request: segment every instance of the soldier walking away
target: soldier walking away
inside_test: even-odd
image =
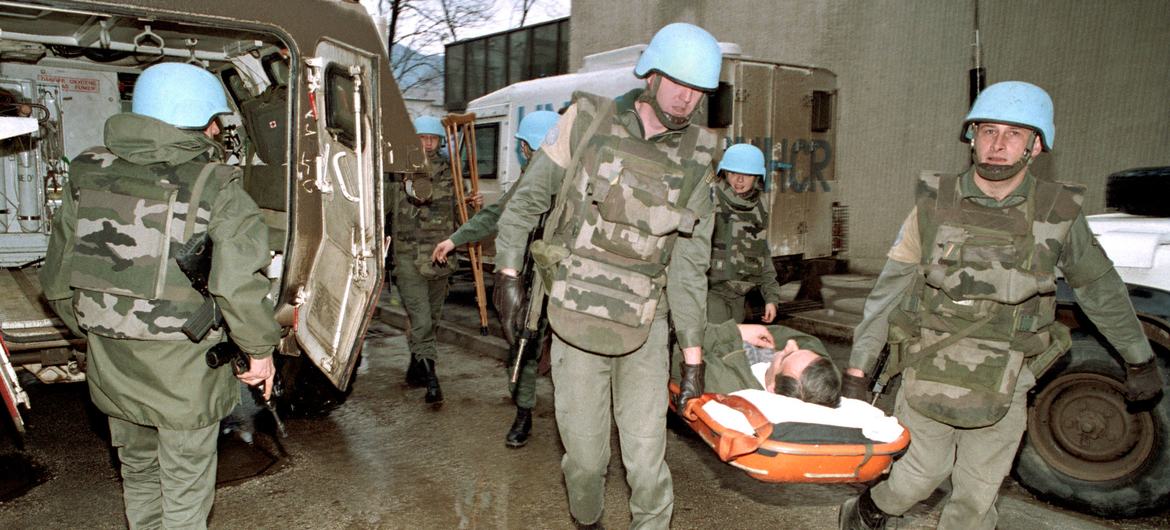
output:
[[[713,187],[716,211],[712,242],[711,266],[708,272],[707,314],[709,323],[718,324],[730,319],[738,323],[744,321],[746,293],[759,287],[765,303],[763,322],[770,323],[775,319],[781,294],[767,239],[768,213],[760,197],[766,173],[763,154],[758,147],[748,144],[734,144],[725,151],[718,167],[718,177]]]
[[[431,249],[455,228],[456,211],[452,173],[448,158],[438,149],[445,132],[439,118],[423,116],[414,120],[414,126],[428,160],[429,173],[411,175],[391,188],[392,248],[395,263],[394,282],[409,319],[408,342],[411,355],[405,378],[410,386],[426,386],[425,402],[435,407],[441,406],[443,397],[436,371],[437,346],[436,332],[449,286],[448,280],[455,270],[447,261],[439,263],[432,260]]]
[[[522,364],[516,382],[509,384],[509,390],[517,407],[516,416],[504,439],[507,447],[517,448],[525,446],[530,435],[532,423],[532,410],[536,403],[536,393],[537,371],[540,360],[540,354],[525,355],[518,348],[515,330],[506,326],[503,330],[505,337],[512,346],[512,355],[507,365],[509,377],[518,355]],[[497,233],[497,222],[517,186],[513,186],[496,202],[479,211],[448,238],[436,245],[432,253],[432,261],[445,263],[450,252],[458,246],[483,240]],[[528,162],[540,148],[542,140],[558,121],[560,115],[551,111],[536,111],[528,114],[521,120],[515,137],[521,144],[520,162],[522,171],[527,168]],[[540,340],[532,349],[539,351]]]
[[[270,395],[274,372],[272,353],[280,336],[262,269],[270,264],[267,230],[257,206],[243,189],[240,169],[220,163],[224,149],[213,139],[219,132],[217,115],[230,113],[223,87],[213,74],[188,64],[164,63],[145,69],[134,86],[132,112],[112,116],[105,124],[104,146],[93,147],[78,155],[71,164],[71,178],[56,216],[41,277],[45,295],[65,323],[88,343],[88,385],[93,403],[108,416],[111,439],[120,460],[126,518],[131,528],[205,528],[214,498],[218,424],[238,402],[240,391],[230,369],[208,369],[204,355],[226,337],[197,316],[208,301],[221,312],[231,340],[250,357],[249,369],[235,377],[249,386],[263,384],[266,398]],[[193,273],[206,278],[205,294],[201,294],[176,260],[188,254],[187,243],[204,239],[211,244],[207,269]]]
[[[681,405],[703,393],[702,346],[713,212],[709,189],[716,146],[716,135],[691,120],[705,93],[717,87],[721,65],[720,45],[705,29],[678,22],[664,27],[655,35],[635,65],[635,75],[646,80],[646,89],[635,89],[614,100],[579,92],[537,153],[498,222],[496,300],[505,327],[516,321],[523,291],[516,273],[523,265],[526,237],[541,215],[556,204],[546,224],[543,239],[532,243],[532,255],[548,288],[547,318],[554,333],[551,352],[556,418],[565,452],[562,462],[572,518],[580,525],[598,525],[603,514],[605,474],[609,459],[611,421],[616,419],[630,491],[631,528],[668,528],[673,510],[672,480],[664,458],[668,371],[668,313],[683,354]]]
[[[1083,187],[1036,178],[1028,169],[1033,156],[1052,148],[1055,134],[1052,99],[1041,88],[1024,82],[1010,81],[991,85],[977,98],[963,123],[962,138],[970,142],[973,166],[959,175],[923,174],[917,188],[916,206],[905,221],[866,306],[862,323],[856,329],[850,363],[844,379],[847,396],[865,398],[883,342],[889,341],[892,354],[886,370],[903,371],[902,385],[896,399],[895,415],[912,433],[908,453],[895,463],[887,480],[842,504],[838,518],[841,529],[882,528],[889,516],[902,515],[950,476],[953,490],[940,516],[939,528],[992,529],[997,525],[996,493],[1009,470],[1026,427],[1027,392],[1070,344],[1069,329],[1055,321],[1056,269],[1060,269],[1087,315],[1127,362],[1127,400],[1148,405],[1160,398],[1162,380],[1123,283],[1091,233],[1081,209]]]

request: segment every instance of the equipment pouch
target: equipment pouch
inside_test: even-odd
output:
[[[570,255],[570,251],[563,246],[551,243],[539,239],[532,242],[529,248],[530,253],[532,257],[536,272],[540,275],[546,294],[553,281],[557,264],[562,261]]]
[[[444,263],[439,263],[433,262],[429,250],[420,246],[414,264],[418,271],[419,275],[426,280],[439,280],[447,278],[455,272],[453,265],[454,259],[449,259]]]
[[[666,282],[665,274],[653,277],[573,254],[561,261],[550,288],[548,311],[549,322],[559,337],[576,347],[594,353],[612,356],[621,355],[634,351],[647,340],[661,294]]]
[[[178,190],[176,186],[157,182],[148,183],[131,179],[114,182],[108,189],[79,188],[74,254],[70,283],[74,288],[135,298],[153,300],[161,298],[166,279],[169,258],[171,225]]]
[[[1068,327],[1059,322],[1054,322],[1047,327],[1049,342],[1048,347],[1039,354],[1027,359],[1027,366],[1038,380],[1066,353],[1071,346],[1071,335]]]
[[[1009,348],[1008,342],[967,337],[917,360],[904,371],[903,390],[908,404],[923,415],[955,427],[964,428],[977,428],[993,424],[1005,415],[1011,404],[1017,380],[1023,367],[1024,354]],[[914,357],[916,352],[945,339],[948,335],[928,329],[922,329],[922,340],[911,346],[907,356]]]
[[[747,281],[731,280],[722,283],[729,290],[739,296],[744,296],[754,288],[757,287],[755,283]]]
[[[675,233],[689,234],[693,229],[697,219],[694,213],[685,208],[677,207],[672,204],[670,195],[674,195],[660,174],[656,177],[647,171],[635,169],[628,158],[626,163],[612,179],[606,180],[606,174],[594,181],[591,200],[596,204],[596,213],[589,212],[589,216],[599,217],[586,221],[595,226],[589,241],[594,246],[624,257],[651,263],[662,263],[665,259],[666,237]]]

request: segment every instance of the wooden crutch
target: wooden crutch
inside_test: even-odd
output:
[[[466,196],[463,186],[463,167],[461,154],[465,151],[468,161],[468,175],[470,179],[472,196],[478,194],[479,182],[474,124],[476,114],[449,114],[441,120],[447,134],[457,207],[461,225],[470,219],[465,202]],[[472,270],[481,325],[481,335],[488,335],[487,303],[482,264],[482,246],[478,241],[468,244],[468,249]],[[479,207],[475,206],[474,210],[478,213]]]

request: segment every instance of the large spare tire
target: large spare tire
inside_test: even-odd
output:
[[[1065,507],[1103,517],[1135,517],[1164,509],[1170,502],[1170,398],[1163,398],[1150,410],[1131,410],[1124,397],[1124,368],[1108,351],[1103,338],[1099,334],[1074,331],[1072,346],[1066,360],[1045,376],[1034,391],[1029,408],[1028,430],[1023,440],[1014,471],[1018,482],[1038,497]],[[1167,366],[1162,358],[1163,374]]]
[[[1127,214],[1156,217],[1170,217],[1170,203],[1167,199],[1170,194],[1170,166],[1132,169],[1115,173],[1107,178],[1105,199],[1107,207]]]

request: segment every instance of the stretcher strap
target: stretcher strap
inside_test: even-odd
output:
[[[856,467],[854,471],[854,477],[860,477],[862,469],[871,459],[874,455],[874,448],[872,443],[865,443],[865,453],[864,457],[861,461]]]
[[[715,448],[718,455],[725,462],[756,451],[772,434],[773,424],[752,404],[742,397],[717,394],[704,394],[700,399],[691,401],[701,401],[692,408],[688,407],[704,423],[710,426],[720,428],[718,442]],[[712,400],[731,408],[743,414],[755,432],[754,435],[743,433],[730,429],[723,428],[702,408],[702,404]]]

